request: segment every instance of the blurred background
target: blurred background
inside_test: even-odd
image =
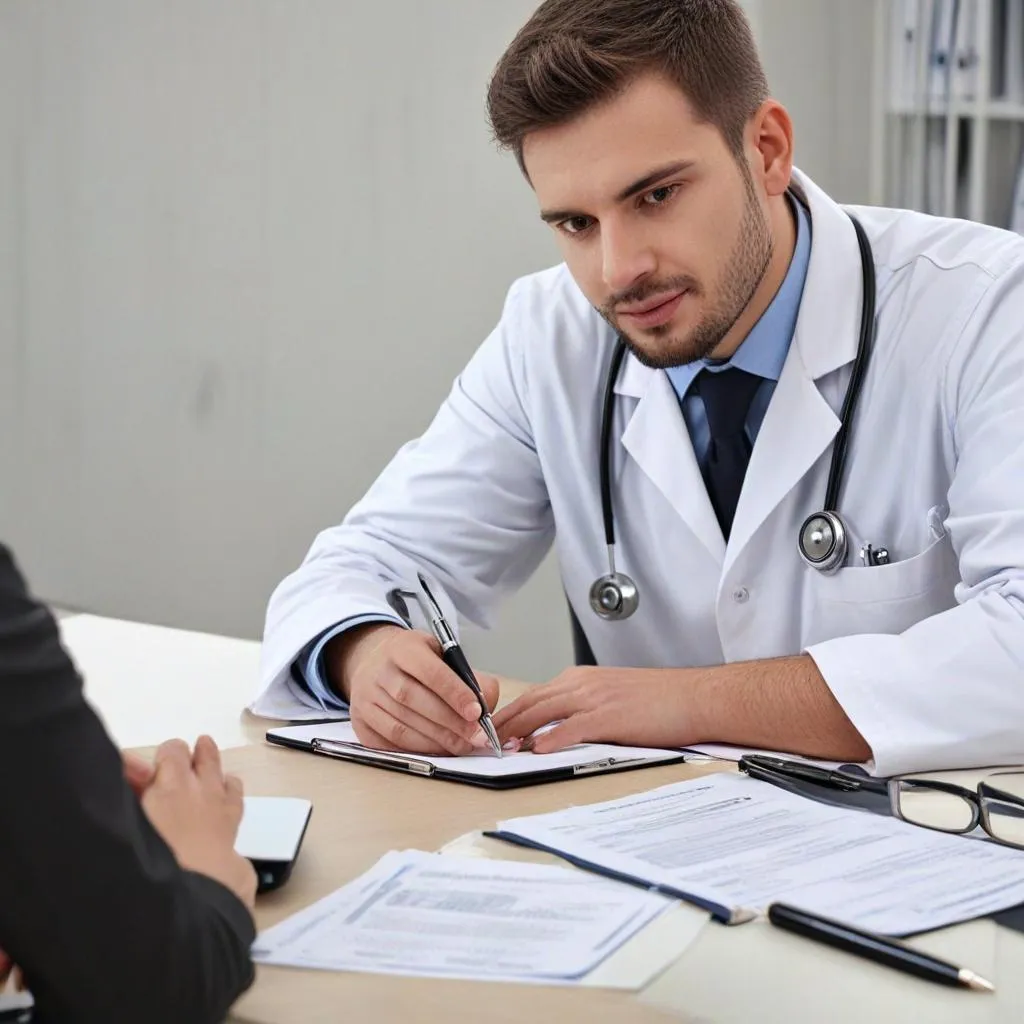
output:
[[[0,0],[0,538],[14,548],[37,593],[58,606],[256,639],[272,587],[300,561],[317,531],[340,520],[401,443],[425,428],[461,368],[497,320],[511,280],[559,260],[512,157],[496,153],[487,133],[483,99],[490,69],[537,0]],[[903,205],[1024,230],[1020,161],[1024,112],[1024,0],[748,0],[747,7],[774,93],[794,115],[798,165],[841,202]],[[467,632],[467,647],[480,666],[534,681],[549,677],[570,661],[570,641],[556,568],[550,559],[489,633]]]

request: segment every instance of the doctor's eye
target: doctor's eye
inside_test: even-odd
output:
[[[662,205],[672,198],[679,189],[678,185],[672,184],[657,187],[644,194],[641,198],[641,204],[648,206],[658,206]]]
[[[566,234],[574,236],[580,235],[593,225],[593,221],[590,217],[579,215],[568,218],[557,225],[560,230]]]

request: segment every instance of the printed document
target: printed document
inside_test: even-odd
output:
[[[717,906],[724,916],[743,917],[743,911],[761,910],[776,899],[883,934],[906,935],[977,917],[1024,902],[1024,852],[970,837],[945,834],[867,812],[823,805],[759,781],[724,773],[664,787],[619,800],[502,822],[497,830],[587,862],[597,870],[614,871]]]
[[[263,964],[395,974],[546,983],[569,983],[580,979],[675,902],[666,897],[559,866],[455,857],[411,850],[386,854],[369,872],[334,893],[260,934],[253,948],[253,959]]]

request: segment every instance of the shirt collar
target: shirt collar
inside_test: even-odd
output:
[[[733,366],[777,383],[786,359],[796,324],[811,251],[811,226],[807,211],[801,202],[791,198],[790,202],[796,213],[797,236],[793,256],[783,282],[770,304],[731,358],[724,362],[713,360],[699,360],[680,366],[670,367],[666,371],[681,401],[691,384],[701,370],[706,367],[715,371]]]

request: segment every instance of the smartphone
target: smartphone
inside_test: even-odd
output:
[[[261,893],[279,888],[290,876],[301,847],[312,812],[312,802],[301,798],[246,796],[244,800],[244,813],[235,844],[235,851],[252,862],[258,878],[257,892]]]

